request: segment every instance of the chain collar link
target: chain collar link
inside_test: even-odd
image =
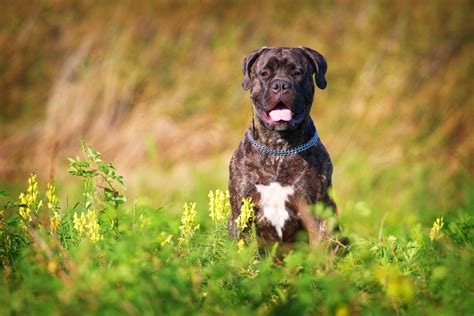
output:
[[[246,135],[251,144],[259,151],[266,154],[280,156],[289,156],[300,153],[308,149],[314,145],[318,141],[319,137],[316,130],[314,135],[307,143],[288,149],[279,150],[270,148],[264,145],[257,143],[255,139],[252,136],[250,130],[248,130]]]

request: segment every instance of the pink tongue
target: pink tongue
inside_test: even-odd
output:
[[[275,121],[290,121],[292,118],[292,114],[291,110],[287,109],[275,109],[271,111],[270,110],[269,114],[272,120]]]

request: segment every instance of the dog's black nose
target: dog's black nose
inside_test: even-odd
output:
[[[291,82],[284,80],[274,80],[271,84],[271,88],[273,92],[277,93],[281,93],[283,94],[289,91],[291,88],[292,87]]]

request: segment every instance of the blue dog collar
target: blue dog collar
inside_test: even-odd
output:
[[[264,145],[257,143],[255,139],[252,136],[250,130],[248,130],[246,136],[252,145],[259,151],[266,154],[280,156],[289,156],[300,153],[312,147],[317,142],[319,138],[318,134],[316,130],[314,136],[307,142],[298,146],[287,149],[279,150],[270,148]]]

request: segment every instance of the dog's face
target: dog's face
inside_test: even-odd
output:
[[[244,79],[242,85],[245,90],[250,89],[250,95],[253,103],[254,111],[258,117],[268,129],[280,131],[291,130],[298,128],[309,114],[313,100],[314,91],[313,74],[315,74],[316,85],[323,90],[326,86],[325,74],[328,66],[322,55],[315,51],[306,47],[290,48],[268,48],[264,47],[251,53],[245,58],[243,66]]]

